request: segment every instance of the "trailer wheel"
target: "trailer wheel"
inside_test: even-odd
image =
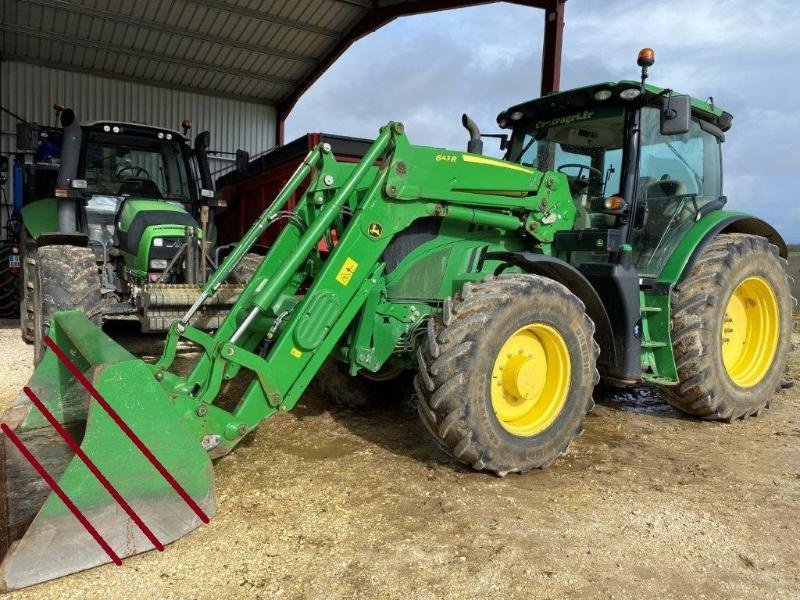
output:
[[[11,252],[12,245],[8,242],[2,242],[0,245],[0,318],[17,318],[20,305],[20,278],[19,273],[13,272],[9,264],[9,259]]]
[[[228,277],[228,282],[230,283],[244,285],[249,281],[265,257],[255,253],[247,253],[233,270]]]
[[[668,402],[680,410],[703,419],[731,421],[758,413],[764,407],[768,407],[784,376],[791,347],[792,305],[785,260],[780,257],[777,248],[762,237],[743,234],[725,234],[717,237],[708,244],[686,278],[677,288],[671,301],[673,346],[680,384],[665,389]]]
[[[479,470],[484,469],[502,475],[546,467],[567,450],[572,440],[582,432],[584,416],[593,406],[592,392],[599,379],[596,363],[599,349],[593,338],[594,324],[586,313],[583,303],[563,285],[543,277],[532,275],[499,276],[478,284],[466,284],[461,295],[446,306],[442,316],[429,322],[428,343],[418,350],[419,370],[415,382],[420,417],[441,448],[457,459]]]
[[[34,274],[33,296],[34,338],[34,361],[36,365],[40,361],[45,349],[43,339],[49,332],[50,319],[55,312],[63,310],[82,310],[90,320],[98,326],[102,325],[102,307],[100,278],[94,254],[89,248],[64,245],[54,245],[38,248]]]
[[[323,363],[314,380],[314,386],[319,393],[336,404],[350,408],[361,408],[379,403],[395,403],[407,400],[412,394],[413,389],[412,384],[413,376],[411,372],[399,368],[389,367],[382,369],[376,373],[361,372],[355,376],[350,376],[346,363],[330,358]]]

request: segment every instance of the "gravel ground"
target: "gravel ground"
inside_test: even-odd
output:
[[[212,522],[168,547],[163,554],[152,552],[125,560],[123,567],[106,566],[6,596],[15,600],[42,598],[211,598],[223,597],[430,598],[497,597],[501,598],[800,597],[800,529],[797,525],[800,494],[800,386],[780,393],[772,409],[746,421],[728,425],[687,420],[646,389],[597,398],[599,404],[587,418],[586,432],[551,469],[502,479],[470,471],[445,457],[428,439],[410,406],[388,406],[358,411],[335,408],[309,393],[291,414],[281,414],[262,426],[253,440],[215,465],[219,511]],[[14,398],[31,373],[32,349],[20,341],[16,323],[0,321],[0,360],[5,367],[0,388],[0,410]],[[123,344],[140,353],[153,352],[158,338],[122,334]],[[791,374],[800,375],[800,357],[793,355]]]

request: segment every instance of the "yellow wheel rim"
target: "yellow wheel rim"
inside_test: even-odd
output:
[[[773,290],[767,281],[760,277],[749,277],[741,282],[733,292],[726,307],[721,330],[721,343],[723,364],[730,379],[739,387],[746,388],[756,385],[764,378],[772,363],[778,347],[780,315],[777,299]]]
[[[565,405],[570,385],[571,363],[567,345],[560,333],[549,325],[534,323],[518,329],[507,339],[498,353],[493,366],[491,386],[491,399],[494,412],[502,426],[512,434],[525,437],[535,436],[549,427],[555,420]]]

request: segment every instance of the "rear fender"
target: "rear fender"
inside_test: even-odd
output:
[[[788,258],[788,248],[781,235],[770,225],[764,221],[747,213],[728,211],[714,211],[704,216],[688,230],[659,275],[658,282],[668,287],[678,284],[685,278],[708,243],[717,235],[731,233],[744,233],[764,237],[777,247],[781,257]]]

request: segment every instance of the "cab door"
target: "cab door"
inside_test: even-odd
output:
[[[641,277],[657,277],[685,233],[699,217],[710,202],[720,203],[721,197],[721,167],[720,140],[701,126],[697,119],[692,119],[687,134],[663,135],[660,131],[660,108],[644,107],[641,113],[639,168],[637,190],[637,211],[630,239],[634,254],[634,261]]]

